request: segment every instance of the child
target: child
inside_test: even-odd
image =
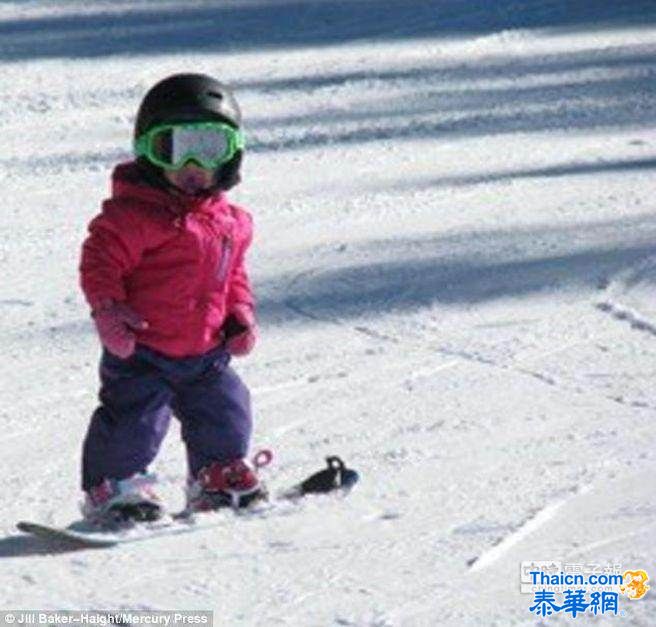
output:
[[[243,258],[252,238],[252,220],[246,211],[228,202],[224,192],[238,183],[244,143],[240,129],[241,113],[233,94],[226,86],[205,74],[178,74],[162,80],[147,93],[138,112],[134,135],[136,160],[118,165],[113,174],[113,194],[90,224],[81,259],[81,284],[104,348],[100,366],[100,405],[92,416],[83,447],[82,486],[86,494],[82,510],[88,520],[155,520],[163,514],[163,506],[153,489],[154,480],[146,470],[155,457],[169,425],[172,410],[180,421],[188,459],[187,508],[193,512],[229,505],[240,507],[267,496],[256,469],[270,461],[271,453],[263,450],[252,463],[246,460],[252,425],[249,391],[229,365],[231,357],[250,353],[257,339],[253,297]]]

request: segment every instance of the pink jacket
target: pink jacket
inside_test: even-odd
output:
[[[102,213],[91,221],[88,236],[83,245],[80,268],[82,289],[92,309],[108,298],[126,303],[148,322],[148,329],[137,332],[137,341],[169,356],[176,357],[199,355],[217,346],[222,340],[220,329],[226,317],[237,304],[255,305],[244,263],[245,253],[252,240],[252,218],[244,209],[229,203],[224,193],[201,199],[176,195],[145,184],[135,163],[124,163],[114,170],[112,198],[103,202]]]

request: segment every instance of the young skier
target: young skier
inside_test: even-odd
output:
[[[134,134],[135,160],[116,166],[112,178],[112,195],[89,225],[89,234],[83,245],[80,267],[81,282],[102,346],[100,404],[93,414],[83,446],[82,462],[83,514],[90,520],[155,520],[163,514],[163,505],[154,491],[154,478],[146,472],[167,431],[172,411],[180,421],[188,462],[187,507],[192,511],[213,509],[227,505],[242,507],[267,496],[256,470],[270,461],[271,454],[264,450],[251,462],[246,459],[252,427],[249,391],[229,364],[231,357],[249,354],[257,338],[253,296],[243,259],[252,239],[252,220],[245,210],[229,202],[225,192],[238,183],[244,146],[239,105],[228,87],[203,74],[177,74],[158,82],[146,95],[138,111]]]

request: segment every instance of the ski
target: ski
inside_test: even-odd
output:
[[[61,541],[87,548],[105,548],[127,543],[137,542],[158,537],[181,534],[208,528],[222,524],[220,516],[213,516],[200,522],[196,517],[187,519],[170,516],[166,516],[158,521],[138,523],[114,529],[96,526],[83,520],[76,521],[66,527],[59,527],[28,521],[21,521],[17,523],[17,528],[26,533],[46,540]]]
[[[359,474],[354,470],[347,468],[338,456],[326,457],[327,468],[313,474],[303,481],[281,492],[271,500],[262,502],[242,510],[237,510],[227,507],[211,512],[192,513],[184,511],[173,514],[168,514],[159,520],[147,522],[136,522],[114,528],[100,527],[83,520],[76,521],[65,527],[50,525],[29,521],[21,521],[16,524],[20,531],[46,540],[64,542],[84,548],[106,548],[118,545],[213,528],[225,524],[224,514],[229,511],[241,517],[258,516],[266,516],[278,511],[289,511],[281,506],[286,502],[290,504],[309,495],[332,493],[347,494],[359,480]]]

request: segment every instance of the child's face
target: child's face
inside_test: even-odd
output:
[[[191,195],[209,189],[213,184],[213,171],[205,169],[198,165],[192,162],[187,162],[180,170],[164,171],[165,178],[173,185],[185,193]]]

